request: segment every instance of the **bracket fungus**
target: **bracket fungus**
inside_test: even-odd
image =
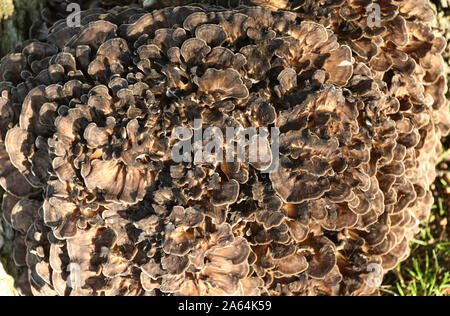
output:
[[[378,289],[367,282],[371,263],[380,265],[384,274],[409,255],[408,244],[429,212],[433,201],[430,189],[440,148],[440,138],[449,132],[450,124],[442,56],[445,42],[433,29],[434,12],[427,0],[398,1],[246,0],[231,8],[218,7],[214,1],[173,6],[170,0],[159,3],[169,7],[143,9],[129,4],[133,1],[102,1],[103,9],[91,8],[82,12],[81,25],[73,27],[43,14],[49,27],[44,36],[24,43],[0,61],[0,184],[5,190],[2,207],[5,219],[16,231],[15,262],[26,270],[20,293],[39,295],[377,295]],[[262,162],[174,161],[171,156],[177,127],[185,127],[192,131],[183,141],[209,128],[275,128],[279,130],[279,168],[268,176]],[[368,26],[366,7],[374,2],[381,6],[380,26]],[[52,5],[64,7],[65,1],[54,0]],[[203,122],[198,131],[195,120]],[[194,143],[192,154],[201,143]],[[128,6],[110,9],[116,4]]]

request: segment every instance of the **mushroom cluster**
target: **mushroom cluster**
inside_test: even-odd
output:
[[[440,138],[450,130],[450,117],[445,97],[446,85],[441,54],[446,42],[431,28],[435,13],[427,0],[399,1],[383,0],[283,1],[256,0],[232,9],[202,3],[147,11],[136,7],[102,11],[91,9],[82,12],[82,27],[70,27],[64,19],[54,24],[43,39],[28,41],[0,62],[0,161],[2,168],[0,183],[5,191],[2,208],[5,220],[16,229],[15,263],[26,268],[19,284],[23,295],[372,295],[378,292],[379,282],[370,282],[376,269],[378,280],[409,255],[409,242],[428,215],[433,201],[429,187],[434,179],[434,166],[440,151]],[[268,167],[259,162],[175,162],[172,157],[177,127],[193,129],[200,120],[204,131],[211,126],[225,133],[226,128],[276,128],[279,132],[279,167],[271,174],[263,172]],[[365,9],[374,3],[381,8],[380,25],[369,27],[370,12]]]

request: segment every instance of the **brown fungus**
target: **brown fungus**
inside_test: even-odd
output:
[[[434,13],[427,0],[407,1],[300,1],[266,0],[229,1],[233,9],[216,6],[213,0],[190,5],[169,0],[158,2],[159,8],[138,9],[128,1],[100,1],[100,7],[82,11],[81,27],[69,27],[66,21],[53,21],[63,15],[68,1],[52,0],[49,8],[58,8],[54,17],[46,9],[42,14],[49,27],[43,37],[24,43],[0,61],[0,184],[5,190],[2,207],[5,219],[16,231],[14,260],[26,269],[24,294],[46,295],[371,295],[378,291],[368,283],[369,264],[378,264],[384,274],[409,255],[408,243],[428,216],[432,201],[430,190],[441,137],[450,130],[442,56],[445,42],[433,28]],[[170,155],[177,144],[175,134],[179,126],[191,131],[177,138],[187,142],[194,136],[212,129],[277,128],[280,137],[272,130],[266,136],[245,138],[244,148],[258,140],[265,149],[279,144],[279,157],[269,157],[269,163],[279,162],[277,169],[267,176],[267,161],[174,161]],[[365,7],[378,2],[382,15],[380,28],[368,25]],[[229,154],[238,144],[238,139],[217,140]],[[185,156],[198,156],[199,142],[192,144]],[[69,287],[77,270],[80,276],[77,286]]]

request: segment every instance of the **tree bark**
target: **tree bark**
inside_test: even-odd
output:
[[[17,292],[14,286],[14,281],[17,277],[18,272],[12,260],[13,244],[14,233],[11,228],[6,225],[2,218],[0,221],[0,296],[16,296]]]

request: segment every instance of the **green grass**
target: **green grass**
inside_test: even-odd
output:
[[[442,224],[445,219],[450,219],[448,209],[449,201],[449,196],[442,192],[450,185],[442,178],[438,178],[435,183],[437,187],[435,191],[435,203],[427,222],[423,224],[420,233],[411,243],[411,256],[405,261],[397,266],[395,270],[387,274],[385,278],[384,284],[381,289],[382,295],[391,296],[450,296],[450,242],[446,233],[447,224]]]
[[[427,251],[423,261],[416,258],[411,258],[413,267],[411,268],[405,267],[403,272],[402,271],[402,263],[397,268],[397,273],[401,273],[406,273],[409,279],[408,281],[402,280],[395,283],[395,289],[399,296],[445,296],[449,295],[448,291],[450,288],[450,271],[443,272],[444,268],[440,266],[437,251],[433,250],[431,261]],[[448,247],[446,251],[450,250]]]
[[[443,258],[450,256],[450,242],[437,243],[431,251],[420,249],[429,246],[424,240],[414,240],[412,246],[424,253],[424,255],[413,256],[405,262],[398,265],[396,269],[387,276],[388,280],[382,288],[383,295],[404,296],[450,296],[450,273],[443,263]]]

